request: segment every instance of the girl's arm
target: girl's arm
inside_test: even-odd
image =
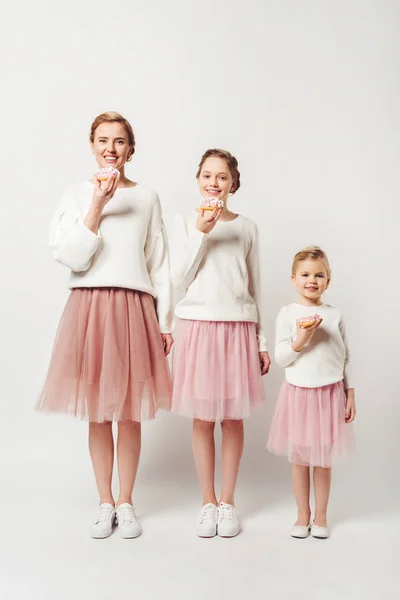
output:
[[[251,247],[246,259],[249,278],[249,293],[254,300],[256,305],[258,314],[257,331],[257,335],[260,352],[268,352],[268,345],[266,336],[263,327],[263,320],[261,308],[261,292],[259,260],[259,253],[258,230],[256,225],[254,225],[253,235],[251,245]]]
[[[301,353],[292,349],[292,333],[290,325],[290,322],[285,309],[281,309],[276,322],[276,332],[275,355],[276,362],[282,367],[286,368],[295,361],[300,354]]]
[[[174,220],[171,238],[171,279],[174,286],[179,290],[185,292],[194,280],[201,262],[204,257],[207,246],[207,234],[200,231],[194,225],[189,227],[181,215],[177,215]]]
[[[95,233],[88,228],[81,217],[77,201],[72,190],[64,194],[61,205],[53,219],[50,231],[49,244],[55,259],[75,272],[86,271],[91,265],[93,257],[101,242],[100,235]]]
[[[162,218],[161,207],[158,196],[154,206],[148,231],[145,247],[145,256],[148,273],[156,295],[156,310],[161,333],[165,334],[173,332],[173,319],[172,292],[169,271],[169,262],[168,245],[166,233]]]
[[[351,389],[354,387],[351,359],[349,347],[346,332],[345,325],[342,317],[339,322],[339,328],[342,339],[344,344],[345,350],[344,373],[344,386],[346,390]]]

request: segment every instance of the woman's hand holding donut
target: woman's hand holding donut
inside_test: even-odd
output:
[[[92,200],[89,210],[84,222],[86,227],[96,234],[98,233],[99,226],[103,210],[106,205],[113,197],[118,186],[119,178],[119,172],[116,177],[108,176],[105,181],[96,180],[95,188],[93,193]]]

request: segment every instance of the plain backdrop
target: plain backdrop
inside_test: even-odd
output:
[[[2,49],[1,85],[1,363],[1,506],[4,531],[0,531],[3,573],[0,585],[5,599],[108,598],[136,581],[142,598],[243,596],[251,583],[255,599],[273,591],[270,597],[349,598],[359,593],[374,599],[387,585],[385,598],[394,598],[396,579],[393,557],[399,537],[399,331],[399,196],[400,2],[387,0],[207,0],[23,1],[1,1],[0,29]],[[334,472],[330,522],[338,531],[324,548],[304,553],[285,538],[294,514],[288,462],[265,453],[265,442],[283,371],[273,364],[265,383],[268,400],[264,412],[246,423],[246,444],[237,496],[245,530],[234,542],[195,546],[194,521],[200,502],[191,457],[190,422],[165,413],[143,427],[143,450],[135,501],[146,526],[137,555],[115,537],[96,546],[87,537],[87,527],[97,500],[86,444],[87,426],[70,418],[35,414],[33,407],[43,382],[58,321],[67,296],[67,270],[52,261],[47,245],[48,226],[65,186],[90,178],[96,168],[87,142],[90,125],[98,112],[118,110],[133,123],[138,148],[127,175],[159,191],[167,227],[176,212],[188,210],[200,201],[194,176],[202,153],[209,147],[224,147],[238,157],[242,183],[229,208],[257,221],[260,234],[263,311],[273,352],[274,324],[279,308],[295,299],[290,283],[291,256],[307,244],[321,244],[330,259],[334,279],[325,300],[344,311],[355,366],[358,413],[356,422],[357,454]],[[312,564],[322,576],[303,581]],[[222,573],[229,587],[220,589]]]

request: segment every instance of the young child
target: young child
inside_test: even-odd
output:
[[[231,538],[239,533],[239,525],[234,506],[234,495],[243,446],[243,419],[264,402],[262,375],[268,372],[270,361],[260,313],[260,296],[258,235],[255,223],[228,210],[228,197],[240,188],[240,175],[236,158],[224,150],[211,149],[205,152],[200,162],[197,177],[203,208],[193,211],[185,218],[177,216],[171,243],[171,267],[172,281],[185,295],[175,309],[179,319],[176,331],[173,364],[173,394],[171,411],[193,419],[193,452],[203,498],[201,511],[197,523],[197,534],[202,537],[222,536]],[[215,455],[214,434],[215,422],[222,422],[222,492],[218,504],[214,485]]]
[[[294,490],[298,511],[298,518],[290,534],[297,538],[307,538],[311,529],[312,536],[318,538],[329,538],[326,517],[330,489],[332,460],[344,456],[354,448],[353,432],[349,424],[354,420],[356,411],[349,352],[343,319],[339,310],[322,302],[322,296],[330,284],[331,272],[326,254],[319,247],[311,246],[297,253],[292,264],[292,281],[299,295],[297,302],[282,308],[277,319],[275,356],[277,363],[285,368],[286,380],[283,384],[273,419],[267,446],[270,451],[280,455],[287,455],[291,463]],[[310,524],[310,467],[314,467],[313,474],[315,497],[315,520]]]

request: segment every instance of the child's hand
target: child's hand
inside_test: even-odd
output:
[[[355,420],[356,412],[355,399],[354,388],[351,388],[346,390],[346,399],[347,397],[346,404],[345,421],[346,423],[350,423]]]
[[[264,352],[259,352],[260,366],[261,370],[261,374],[262,376],[268,373],[270,367],[271,361],[270,357],[268,352],[262,351]]]
[[[207,234],[211,232],[220,216],[222,209],[216,209],[212,211],[207,210],[207,211],[200,209],[198,213],[197,224],[197,229],[203,233]]]
[[[296,351],[296,352],[300,352],[307,344],[313,336],[317,328],[319,327],[323,320],[322,318],[319,318],[313,325],[307,328],[302,328],[298,319],[296,325],[296,338],[292,345],[292,349]]]
[[[161,334],[164,351],[165,356],[168,356],[174,342],[173,337],[171,334]]]

